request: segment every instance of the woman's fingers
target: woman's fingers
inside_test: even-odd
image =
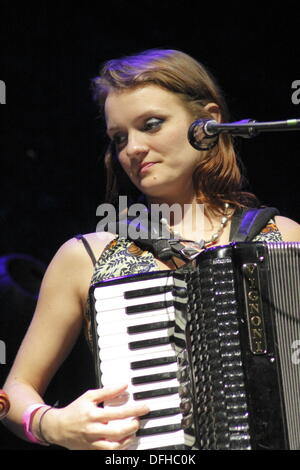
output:
[[[96,411],[95,414],[96,420],[98,416],[100,420],[104,420],[106,421],[126,419],[126,418],[143,416],[149,412],[149,408],[144,404],[134,405],[136,404],[127,404],[129,405],[124,405],[116,408],[112,407],[105,407]]]
[[[93,448],[109,450],[127,448],[129,440],[131,442],[139,428],[139,417],[149,413],[148,407],[142,404],[135,404],[126,391],[127,385],[123,384],[118,386],[106,387],[102,389],[89,390],[65,408],[57,409],[53,409],[53,413],[47,413],[43,421],[43,431],[46,438],[51,442],[55,444],[56,442],[70,449],[86,449]],[[106,406],[98,406],[103,403]]]
[[[113,398],[116,397],[121,394],[125,391],[128,385],[126,384],[121,384],[114,386],[101,388],[87,391],[84,395],[84,397],[96,403],[97,404],[99,404],[105,401]]]
[[[119,420],[134,417],[143,416],[149,412],[149,408],[144,404],[137,404],[130,400],[130,395],[126,392],[127,384],[114,387],[108,387],[101,389],[91,390],[85,393],[85,398],[97,405],[105,402],[105,406],[103,407],[96,406],[92,408],[91,412],[93,420],[97,421],[106,422],[113,420]]]
[[[133,435],[138,431],[139,427],[139,420],[135,418],[130,418],[123,420],[117,420],[111,421],[107,423],[96,422],[89,424],[86,434],[87,440],[94,441],[98,439],[106,439],[112,441],[120,441]]]

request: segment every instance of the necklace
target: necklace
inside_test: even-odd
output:
[[[224,214],[226,214],[222,216],[220,220],[220,224],[218,230],[214,233],[212,235],[209,240],[201,240],[197,242],[196,243],[203,248],[207,248],[213,245],[217,242],[227,223],[229,219],[228,211],[229,207],[229,203],[225,203],[224,206]],[[165,218],[161,218],[160,220],[161,224],[168,228],[168,229],[173,235],[175,237],[180,240],[180,239],[183,240],[181,236],[178,232],[174,232],[170,227],[168,224],[168,222]]]
[[[224,205],[224,211],[225,215],[222,216],[220,220],[220,225],[217,231],[214,233],[213,234],[209,240],[205,241],[204,240],[205,247],[207,247],[216,243],[220,237],[220,236],[224,229],[229,219],[228,213],[229,205],[230,204],[226,203]]]

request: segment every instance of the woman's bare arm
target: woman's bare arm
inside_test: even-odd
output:
[[[88,288],[81,285],[89,283],[82,274],[88,271],[88,259],[85,255],[81,245],[73,238],[64,244],[58,251],[51,262],[47,270],[42,283],[35,313],[5,384],[4,389],[13,399],[9,415],[6,420],[8,426],[10,418],[14,424],[14,431],[16,423],[21,424],[21,416],[28,404],[35,402],[42,402],[41,397],[44,393],[50,380],[75,343],[82,325],[82,292]]]
[[[51,379],[72,348],[81,330],[83,318],[83,311],[93,270],[93,266],[82,245],[75,238],[64,244],[58,251],[49,265],[43,280],[35,313],[5,384],[3,388],[9,396],[11,401],[11,408],[4,421],[7,426],[19,436],[24,438],[22,426],[22,416],[26,408],[33,403],[43,403],[42,397]],[[48,429],[47,436],[60,445],[67,445],[71,448],[80,448],[80,441],[82,437],[80,429],[71,434],[68,428],[76,426],[76,422],[82,422],[84,413],[86,422],[96,417],[98,412],[92,414],[87,402],[94,404],[92,409],[97,408],[97,401],[101,401],[103,393],[94,391],[97,396],[96,400],[93,393],[87,394],[67,407],[49,412],[43,423],[51,425],[52,429]],[[121,418],[145,413],[146,407],[126,407],[111,418],[105,416],[104,423],[116,417]],[[133,420],[130,426],[126,425],[123,430],[117,429],[114,437],[120,436],[123,440],[128,433],[133,433],[137,428],[137,422]],[[113,396],[124,391],[124,385],[108,392]],[[102,425],[98,430],[104,437],[106,432]],[[101,241],[97,234],[98,248],[101,252]],[[89,442],[89,438],[84,437],[85,441]],[[108,434],[111,435],[111,430],[107,429]],[[99,448],[103,448],[102,442]]]

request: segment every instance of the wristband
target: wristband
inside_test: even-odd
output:
[[[29,441],[35,443],[43,445],[49,445],[48,443],[37,438],[32,432],[31,428],[33,419],[36,413],[40,408],[45,407],[50,408],[52,408],[47,405],[39,403],[37,404],[30,405],[25,411],[23,415],[22,420],[24,431],[26,436]]]

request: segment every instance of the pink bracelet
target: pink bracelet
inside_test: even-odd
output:
[[[41,403],[37,403],[37,404],[30,405],[25,411],[22,418],[22,422],[25,434],[29,441],[39,444],[44,445],[49,445],[48,443],[39,439],[33,434],[31,429],[32,423],[34,416],[39,409],[43,407],[52,408],[48,405],[42,404]]]

